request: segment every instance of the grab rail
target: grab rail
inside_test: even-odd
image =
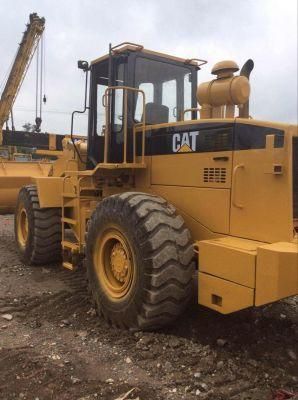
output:
[[[136,145],[136,133],[137,135],[136,127],[141,127],[142,139],[142,163],[144,163],[145,151],[145,127],[146,115],[145,104],[146,104],[144,91],[139,89],[134,88],[125,86],[111,86],[106,89],[102,99],[102,103],[105,108],[105,119],[106,121],[104,134],[105,138],[104,147],[104,163],[108,163],[109,157],[111,153],[110,143],[111,131],[111,102],[110,100],[112,92],[118,90],[123,90],[124,95],[123,100],[124,107],[123,108],[123,164],[127,164],[127,147],[128,129],[127,125],[128,117],[128,92],[141,93],[143,100],[143,105],[142,122],[134,125],[133,128],[133,163],[136,163],[137,150]]]

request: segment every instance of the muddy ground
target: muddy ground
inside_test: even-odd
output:
[[[111,328],[97,316],[88,299],[83,271],[71,272],[57,266],[30,267],[20,263],[14,244],[13,233],[13,217],[0,215],[0,399],[28,399],[32,400],[55,399],[102,399],[106,400],[125,399],[153,400],[170,399],[212,399],[263,400],[277,398],[276,390],[281,389],[293,392],[298,390],[298,356],[297,339],[298,333],[297,316],[298,298],[292,298],[263,308],[246,310],[229,316],[223,316],[193,304],[175,325],[154,333],[128,332]],[[288,398],[284,394],[280,399]]]

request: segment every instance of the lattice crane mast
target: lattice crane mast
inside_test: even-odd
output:
[[[23,34],[22,40],[20,44],[13,64],[0,99],[0,146],[2,142],[2,130],[5,123],[9,118],[12,108],[25,76],[37,46],[45,27],[45,19],[38,16],[36,12],[29,15],[29,22],[25,31]]]

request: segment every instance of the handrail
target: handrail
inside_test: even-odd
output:
[[[146,116],[145,103],[146,105],[145,93],[143,90],[131,87],[125,86],[111,86],[106,89],[102,99],[102,103],[106,110],[105,111],[106,118],[105,125],[105,130],[104,134],[105,138],[104,149],[104,163],[108,163],[110,138],[111,132],[110,109],[111,101],[110,103],[111,92],[114,90],[123,90],[124,94],[124,104],[123,127],[124,131],[123,136],[123,164],[127,164],[127,132],[128,110],[128,91],[139,93],[143,96],[143,109],[142,122],[134,125],[133,130],[133,163],[137,162],[136,161],[136,133],[137,133],[135,129],[137,125],[141,125],[142,129],[142,163],[144,163],[145,151],[145,126]]]
[[[137,51],[143,50],[144,47],[141,45],[131,42],[123,42],[110,48],[110,51],[115,53],[118,51],[115,51],[117,48],[119,53],[121,51],[121,47],[128,46],[132,46],[136,48],[136,52]]]
[[[7,175],[6,167],[4,161],[2,160],[0,160],[1,161],[1,165],[3,169],[4,174]]]
[[[189,108],[184,110],[183,111],[182,120],[184,121],[185,114],[188,112],[196,112],[200,111],[200,108]]]
[[[208,61],[196,58],[190,58],[192,59],[187,59],[185,60],[185,64],[190,64],[194,65],[195,62],[196,64],[196,66],[199,67],[208,63]]]
[[[239,164],[234,167],[232,177],[232,203],[234,207],[242,209],[244,207],[243,204],[241,204],[237,203],[236,199],[237,195],[236,186],[236,181],[237,173],[240,168],[244,169],[245,168],[244,164]]]

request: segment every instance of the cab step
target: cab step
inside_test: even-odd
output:
[[[70,192],[63,192],[62,195],[64,198],[75,198],[78,196],[74,193]]]
[[[78,243],[68,241],[64,240],[63,242],[62,240],[62,247],[65,249],[69,249],[75,252],[75,251],[79,252],[79,247]]]
[[[75,225],[73,226],[77,225],[77,221],[71,218],[63,217],[62,216],[61,221],[69,224],[70,225]]]
[[[76,268],[73,264],[67,261],[64,261],[62,264],[64,268],[68,269],[69,270],[74,271]]]

